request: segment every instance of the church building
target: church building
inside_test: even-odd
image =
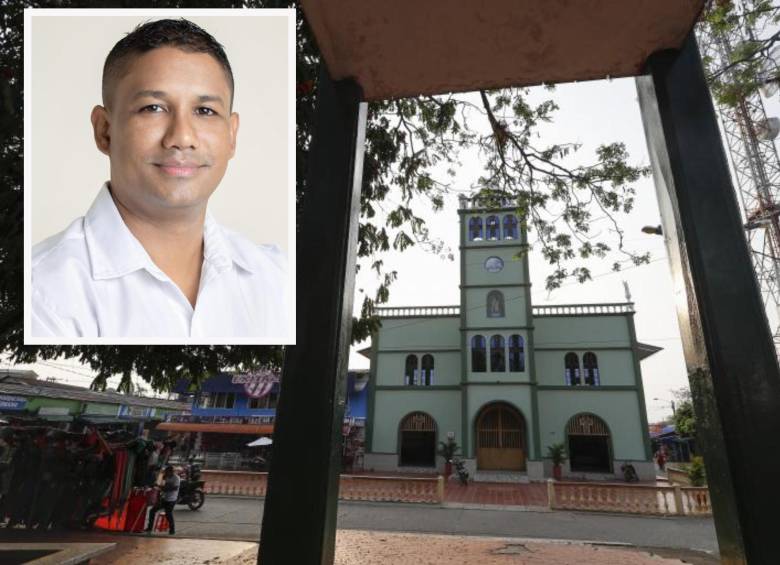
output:
[[[371,360],[364,468],[380,471],[430,472],[443,469],[444,460],[436,454],[438,444],[451,438],[461,447],[459,454],[477,480],[540,480],[553,474],[547,446],[563,442],[567,458],[562,470],[565,478],[622,479],[621,464],[632,463],[642,480],[655,478],[639,361],[661,349],[636,341],[633,303],[585,304],[534,306],[531,301],[526,237],[514,207],[486,209],[473,200],[460,199],[460,305],[380,308],[381,327],[372,337],[371,349],[363,351]]]

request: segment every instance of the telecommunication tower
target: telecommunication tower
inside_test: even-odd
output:
[[[727,145],[736,189],[742,209],[743,221],[757,279],[764,303],[768,322],[773,333],[776,350],[780,353],[780,255],[780,161],[773,139],[780,131],[780,119],[768,118],[760,92],[756,90],[738,98],[733,106],[715,102]],[[746,42],[753,40],[753,30],[748,27],[736,27],[729,31],[714,30],[704,22],[697,26],[697,36],[701,51],[709,69],[724,69],[724,80],[732,79],[735,68],[726,68],[734,59],[734,52]],[[776,84],[768,83],[767,97],[776,93]]]

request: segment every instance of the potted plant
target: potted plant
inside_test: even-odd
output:
[[[446,442],[440,440],[437,454],[445,458],[445,468],[444,470],[445,478],[448,478],[452,473],[452,460],[454,456],[460,448],[454,440],[453,438],[449,438]]]
[[[562,464],[566,458],[565,447],[563,443],[556,443],[548,446],[548,456],[552,460],[553,466],[553,476],[555,480],[561,480],[562,474]]]

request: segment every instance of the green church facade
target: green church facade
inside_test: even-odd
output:
[[[486,476],[498,473],[526,475],[531,481],[552,475],[546,448],[555,443],[565,443],[567,455],[563,476],[600,479],[621,476],[620,465],[630,461],[642,478],[654,478],[639,360],[659,350],[636,341],[632,303],[548,306],[533,306],[531,301],[526,238],[513,208],[486,209],[462,198],[460,207],[461,253],[460,305],[454,306],[380,308],[381,328],[373,335],[370,351],[372,388],[369,396],[365,467],[379,471],[428,471],[443,468],[444,460],[435,454],[439,442],[455,439],[469,470]]]

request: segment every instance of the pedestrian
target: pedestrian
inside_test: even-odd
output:
[[[147,533],[151,533],[157,512],[162,509],[164,511],[169,524],[169,535],[175,535],[175,528],[173,512],[178,496],[180,484],[180,478],[174,472],[173,466],[167,465],[164,470],[163,479],[160,496],[157,503],[150,511],[146,531]]]
[[[657,451],[656,458],[657,464],[660,470],[663,471],[665,470],[666,457],[664,451],[663,447]]]

